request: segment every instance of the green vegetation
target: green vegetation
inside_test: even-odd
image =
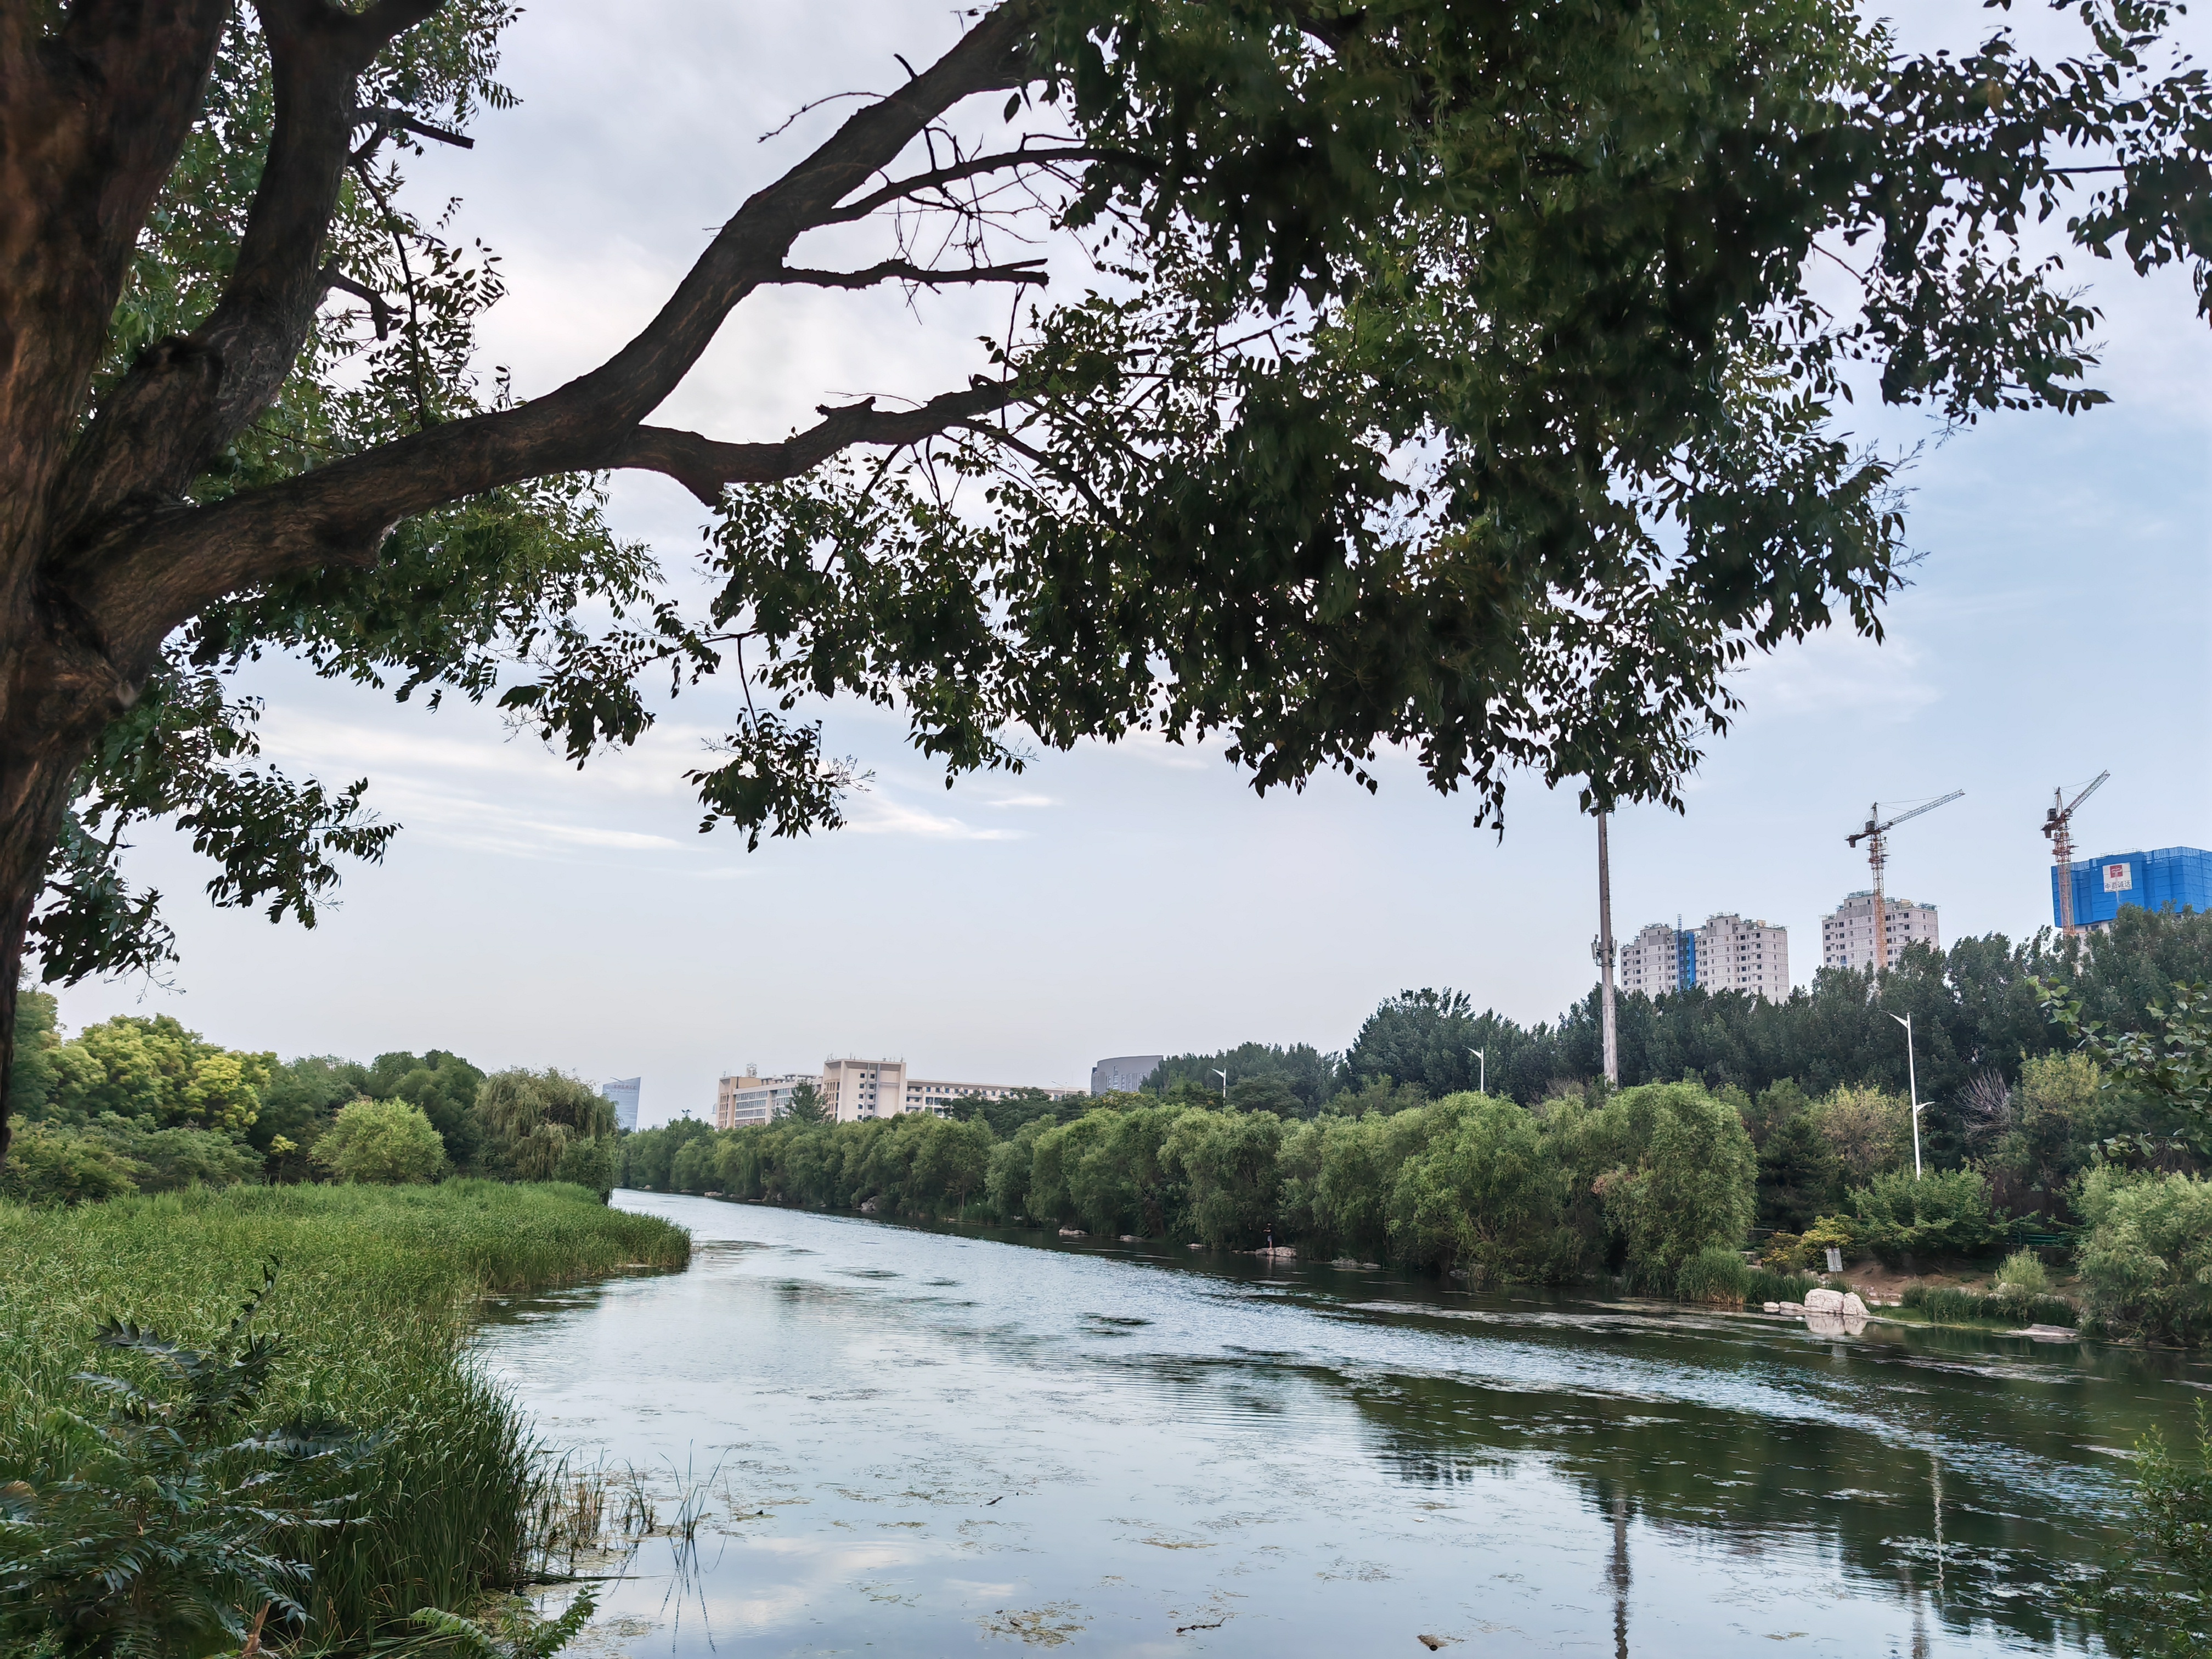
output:
[[[409,1634],[418,1608],[464,1609],[530,1571],[551,1473],[510,1401],[471,1370],[460,1348],[479,1293],[520,1291],[687,1260],[687,1238],[665,1223],[610,1209],[580,1189],[462,1181],[435,1187],[286,1187],[179,1193],[66,1209],[0,1206],[0,1578],[40,1583],[37,1595],[8,1601],[11,1638],[87,1591],[81,1574],[67,1583],[46,1546],[131,1528],[143,1548],[104,1550],[100,1568],[140,1574],[136,1589],[88,1618],[117,1636],[143,1616],[144,1641],[91,1650],[192,1656],[231,1650],[271,1589],[295,1595],[307,1615],[304,1632],[286,1627],[279,1603],[266,1637],[343,1647]],[[227,1526],[242,1544],[256,1522],[247,1509],[275,1520],[274,1553],[310,1569],[303,1586],[282,1572],[258,1589],[210,1564]],[[173,1443],[133,1426],[142,1419],[191,1430]],[[94,1379],[104,1372],[143,1394],[142,1407],[120,1395]],[[233,1321],[279,1264],[246,1328]],[[162,1334],[118,1341],[108,1321]],[[241,1498],[240,1483],[258,1468],[274,1477]],[[171,1344],[196,1356],[183,1370]],[[304,1523],[343,1515],[342,1528]]]
[[[2074,1327],[2081,1321],[2080,1311],[2065,1298],[2004,1287],[1990,1293],[1979,1293],[1957,1285],[1908,1285],[1901,1297],[1902,1307],[1942,1322],[1983,1322],[2016,1326],[2035,1323]]]
[[[1479,1282],[1560,1282],[1608,1268],[1662,1294],[1673,1294],[1687,1263],[1706,1251],[1739,1249],[1753,1205],[1756,1166],[1747,1133],[1729,1105],[1693,1084],[1627,1090],[1596,1105],[1565,1097],[1534,1114],[1507,1101],[1468,1092],[1395,1112],[1330,1113],[1303,1121],[1139,1095],[1109,1097],[1066,1121],[1035,1116],[1003,1138],[982,1118],[941,1120],[921,1113],[857,1123],[773,1125],[715,1133],[693,1121],[638,1133],[623,1141],[625,1182],[908,1217],[1033,1221],[1109,1237],[1129,1233],[1249,1249],[1269,1236],[1323,1259],[1343,1254],[1451,1270]]]
[[[611,1104],[586,1083],[556,1072],[507,1071],[493,1077],[446,1051],[384,1053],[369,1066],[323,1055],[291,1060],[220,1048],[168,1017],[116,1017],[63,1041],[52,995],[25,988],[18,1000],[15,1140],[0,1172],[0,1196],[20,1201],[76,1203],[131,1194],[321,1178],[377,1182],[431,1181],[447,1173],[581,1185],[605,1194],[613,1185],[615,1125]]]
[[[2121,1530],[2127,1541],[2117,1559],[2092,1579],[2078,1604],[2114,1659],[2204,1659],[2212,1653],[2212,1413],[2199,1401],[2193,1458],[2175,1456],[2154,1430],[2138,1445],[2138,1471],[2130,1523]]]

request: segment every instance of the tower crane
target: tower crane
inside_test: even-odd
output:
[[[2054,790],[2054,805],[2047,811],[2042,831],[2051,840],[2057,865],[2061,935],[2071,937],[2081,931],[2075,920],[2071,872],[2073,845],[2069,824],[2074,811],[2110,777],[2109,770],[2101,771],[2070,803],[2065,802],[2063,787]]]
[[[1887,964],[1887,921],[1884,879],[1887,834],[1904,823],[1963,797],[1965,791],[1960,788],[1914,807],[1883,822],[1878,801],[1872,805],[1865,827],[1847,837],[1847,845],[1856,848],[1861,841],[1866,841],[1872,874],[1874,923],[1873,977],[1877,987]]]

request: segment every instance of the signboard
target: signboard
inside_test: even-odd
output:
[[[1826,1249],[1827,1271],[1831,1273],[1840,1273],[1843,1270],[1843,1262],[1839,1247],[1828,1245]]]
[[[2132,866],[2127,863],[2120,862],[2103,865],[2103,890],[2108,893],[2130,891],[2132,888]]]

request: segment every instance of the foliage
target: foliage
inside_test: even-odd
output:
[[[502,1601],[488,1617],[468,1619],[441,1608],[421,1608],[413,1614],[414,1622],[434,1636],[444,1638],[469,1659],[551,1659],[579,1635],[597,1608],[593,1592],[586,1587],[556,1619],[543,1620],[532,1617],[526,1603],[515,1597]]]
[[[198,1656],[247,1643],[274,1613],[273,1636],[304,1626],[309,1565],[283,1553],[309,1529],[337,1524],[336,1504],[304,1496],[293,1466],[313,1459],[358,1456],[352,1433],[326,1422],[297,1419],[254,1430],[283,1342],[249,1328],[276,1278],[274,1267],[211,1347],[198,1351],[133,1323],[109,1321],[99,1328],[100,1346],[142,1356],[161,1380],[149,1387],[119,1376],[82,1372],[75,1380],[107,1401],[100,1420],[64,1408],[55,1431],[75,1442],[72,1472],[42,1486],[18,1479],[0,1488],[0,1629],[27,1643],[49,1635],[64,1654]]]
[[[70,1205],[111,1199],[137,1191],[133,1170],[110,1139],[34,1121],[17,1130],[5,1167],[0,1167],[0,1197],[21,1203]]]
[[[2212,1182],[2185,1174],[2136,1174],[2110,1164],[2092,1168],[2079,1183],[2075,1203],[2090,1226],[2076,1251],[2088,1314],[2106,1334],[2148,1341],[2193,1346],[2212,1336]]]
[[[784,1115],[788,1121],[798,1123],[814,1123],[827,1121],[828,1112],[817,1085],[810,1079],[802,1079],[793,1089]]]
[[[373,1099],[405,1101],[420,1108],[441,1136],[449,1164],[459,1172],[474,1173],[483,1133],[475,1103],[485,1074],[457,1054],[434,1049],[420,1056],[404,1051],[378,1054],[359,1085],[359,1092]]]
[[[1802,1231],[1833,1200],[1843,1165],[1833,1139],[1823,1132],[1826,1121],[1809,1107],[1798,1105],[1781,1115],[1778,1121],[1771,1123],[1758,1150],[1758,1219],[1778,1229]]]
[[[2114,1659],[2203,1659],[2212,1653],[2212,1416],[2199,1401],[2194,1457],[2174,1455],[2154,1429],[2139,1443],[2135,1501],[2117,1558],[2089,1581],[2077,1603]]]
[[[1849,1198],[1856,1240],[1887,1261],[1978,1255],[2000,1239],[2002,1230],[1993,1211],[1987,1179],[1977,1170],[1930,1171],[1917,1178],[1902,1170],[1877,1175],[1866,1187],[1852,1188]]]
[[[1393,1255],[1407,1262],[1455,1267],[1476,1283],[1559,1281],[1574,1278],[1582,1266],[1584,1242],[1570,1223],[1571,1177],[1556,1143],[1528,1112],[1509,1102],[1477,1095],[1448,1097],[1427,1110],[1433,1122],[1425,1146],[1401,1164],[1385,1198]]]
[[[150,1125],[241,1132],[249,1129],[258,1117],[261,1096],[275,1069],[276,1056],[228,1051],[209,1042],[168,1015],[150,1017],[118,1016],[86,1029],[52,1051],[53,1081],[46,1112],[61,1121],[79,1123],[102,1114],[148,1121]]]
[[[1746,1304],[1751,1294],[1754,1275],[1740,1252],[1722,1245],[1708,1245],[1682,1261],[1673,1292],[1680,1301],[1735,1306]]]
[[[1828,1147],[1839,1179],[1857,1187],[1911,1163],[1912,1131],[1909,1103],[1901,1097],[1868,1087],[1845,1085],[1823,1098],[1814,1110],[1814,1125]]]
[[[359,1100],[344,1106],[315,1148],[315,1160],[343,1182],[395,1184],[429,1182],[438,1177],[446,1164],[442,1141],[421,1109],[404,1102]]]
[[[486,1077],[477,1091],[475,1109],[485,1137],[483,1157],[489,1171],[526,1182],[556,1179],[571,1143],[611,1139],[617,1127],[614,1107],[599,1091],[580,1079],[555,1070],[538,1073],[516,1067]]]
[[[2051,1287],[2048,1273],[2042,1261],[2032,1250],[2021,1249],[2007,1256],[1992,1278],[1993,1292],[2007,1303],[2027,1307],[2048,1297]]]
[[[195,1352],[222,1350],[230,1313],[263,1281],[259,1263],[276,1257],[284,1266],[256,1318],[284,1333],[283,1356],[230,1440],[271,1434],[287,1425],[344,1422],[362,1432],[351,1468],[326,1458],[296,1466],[295,1480],[254,1489],[273,1509],[342,1506],[346,1525],[289,1534],[280,1553],[310,1564],[307,1645],[356,1650],[406,1631],[417,1607],[473,1607],[487,1589],[531,1575],[529,1520],[550,1474],[514,1405],[469,1363],[464,1348],[479,1294],[520,1292],[608,1274],[629,1264],[682,1265],[687,1240],[659,1219],[611,1211],[575,1188],[507,1187],[474,1181],[439,1187],[264,1187],[132,1198],[62,1212],[0,1205],[0,1487],[19,1481],[44,1494],[70,1480],[100,1479],[106,1452],[70,1424],[100,1419],[115,1397],[86,1375],[108,1370],[151,1395],[161,1377],[157,1356],[97,1345],[94,1322],[115,1315]],[[258,1602],[232,1602],[249,1620]]]
[[[1899,1299],[1902,1306],[1939,1322],[1989,1322],[2014,1326],[2031,1322],[2072,1328],[2081,1322],[2081,1312],[2069,1299],[2047,1294],[2031,1296],[2001,1288],[1996,1294],[1980,1294],[1960,1286],[1915,1285],[1907,1286]]]
[[[1757,1165],[1750,1139],[1735,1109],[1693,1084],[1645,1085],[1615,1094],[1582,1126],[1582,1163],[1597,1171],[1590,1185],[1601,1201],[1607,1227],[1624,1251],[1631,1280],[1660,1294],[1671,1294],[1683,1263],[1709,1247],[1741,1248],[1754,1213]]]
[[[1186,1083],[1207,1094],[1217,1093],[1223,1087],[1216,1070],[1228,1073],[1227,1100],[1240,1109],[1273,1111],[1279,1117],[1311,1118],[1339,1091],[1338,1057],[1303,1043],[1283,1045],[1249,1042],[1212,1054],[1187,1054],[1167,1057],[1143,1085],[1150,1091],[1164,1095],[1175,1083]]]
[[[2146,1029],[2112,1030],[2106,1021],[2085,1015],[2083,1000],[2063,988],[2038,983],[2038,990],[2051,1018],[2104,1072],[2103,1087],[2114,1091],[2146,1097],[2166,1109],[2177,1121],[2178,1132],[2200,1156],[2212,1155],[2212,990],[2203,982],[2174,984],[2166,1002],[2148,1005]]]

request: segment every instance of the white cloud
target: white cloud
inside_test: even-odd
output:
[[[940,840],[1003,841],[1026,839],[1026,832],[1009,830],[977,828],[949,815],[935,813],[887,799],[881,793],[872,792],[855,796],[847,826],[848,832],[866,835],[901,835]]]

